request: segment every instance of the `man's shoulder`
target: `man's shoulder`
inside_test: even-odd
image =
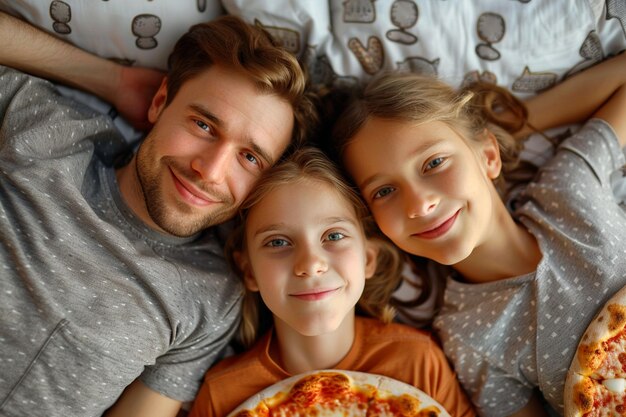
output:
[[[80,154],[90,158],[95,147],[102,156],[118,153],[127,146],[114,126],[109,116],[100,114],[75,100],[60,93],[55,85],[49,81],[6,67],[0,67],[0,115],[2,135],[1,147],[3,160],[21,164],[30,159],[60,161],[63,156]]]
[[[75,99],[69,94],[62,94],[58,89],[63,86],[56,84],[50,80],[29,74],[10,67],[0,65],[0,104],[3,114],[7,111],[7,107],[12,104],[10,110],[19,114],[24,112],[37,114],[37,120],[47,117],[68,118],[79,120],[89,119],[103,115],[90,108],[86,105]],[[44,109],[57,110],[48,115],[41,114]]]
[[[0,63],[0,78],[7,76],[8,77],[14,77],[18,79],[21,77],[26,78],[37,78],[33,76],[13,68],[8,66],[2,65]],[[4,80],[5,82],[9,79],[5,78]]]
[[[53,83],[48,80],[31,75],[7,66],[0,65],[0,92],[4,93],[0,97],[4,100],[9,99],[16,95],[18,91],[28,89],[48,90],[52,96],[58,93]],[[28,98],[33,101],[43,98],[43,97],[33,96]]]

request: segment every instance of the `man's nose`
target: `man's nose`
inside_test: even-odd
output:
[[[197,155],[192,161],[191,168],[199,174],[199,175],[204,181],[217,184],[224,182],[229,168],[229,162],[231,157],[231,153],[227,145],[218,143],[211,147],[201,154]]]

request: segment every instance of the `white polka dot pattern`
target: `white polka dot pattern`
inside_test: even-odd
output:
[[[225,345],[237,323],[241,290],[238,280],[228,275],[221,247],[212,233],[189,239],[174,238],[150,230],[133,215],[123,202],[110,163],[123,148],[123,143],[108,117],[94,114],[76,106],[56,93],[50,84],[0,67],[0,114],[5,114],[0,129],[0,321],[0,415],[92,416],[102,414],[117,398],[124,388],[139,376],[148,386],[168,396],[187,401],[193,398],[205,371]]]
[[[449,277],[445,297],[445,305],[435,323],[444,344],[444,349],[452,360],[461,381],[478,407],[481,414],[487,416],[501,416],[510,415],[525,405],[536,386],[540,389],[548,403],[559,413],[563,413],[563,387],[566,373],[580,338],[595,313],[613,293],[626,284],[626,218],[623,208],[617,204],[611,190],[610,174],[624,165],[624,158],[611,127],[600,120],[592,120],[577,134],[561,145],[554,159],[544,166],[537,181],[528,185],[515,216],[538,238],[543,257],[535,273],[487,284],[464,284]]]

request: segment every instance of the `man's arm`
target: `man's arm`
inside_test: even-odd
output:
[[[90,92],[115,106],[119,113],[136,127],[142,129],[148,128],[147,113],[152,97],[160,85],[164,73],[147,68],[127,67],[89,53],[5,13],[0,12],[0,63],[40,77],[49,79]]]
[[[175,417],[180,409],[182,403],[178,401],[165,396],[149,388],[139,380],[135,380],[132,384],[128,386],[113,406],[105,413],[105,417]]]

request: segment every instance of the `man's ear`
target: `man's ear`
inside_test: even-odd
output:
[[[236,251],[233,253],[233,257],[243,276],[245,288],[253,292],[258,292],[259,290],[256,280],[252,271],[250,265],[249,259],[246,253],[241,251]]]
[[[366,242],[366,257],[365,274],[365,278],[368,279],[372,277],[376,271],[377,265],[377,261],[380,248],[376,241],[372,239],[368,239]]]
[[[167,77],[164,77],[159,88],[153,97],[151,105],[148,111],[148,120],[153,124],[157,121],[167,101]]]
[[[502,167],[502,161],[501,161],[499,144],[494,134],[490,130],[485,130],[485,137],[481,144],[481,155],[480,155],[484,162],[484,167],[489,178],[491,179],[495,179],[500,175]]]

